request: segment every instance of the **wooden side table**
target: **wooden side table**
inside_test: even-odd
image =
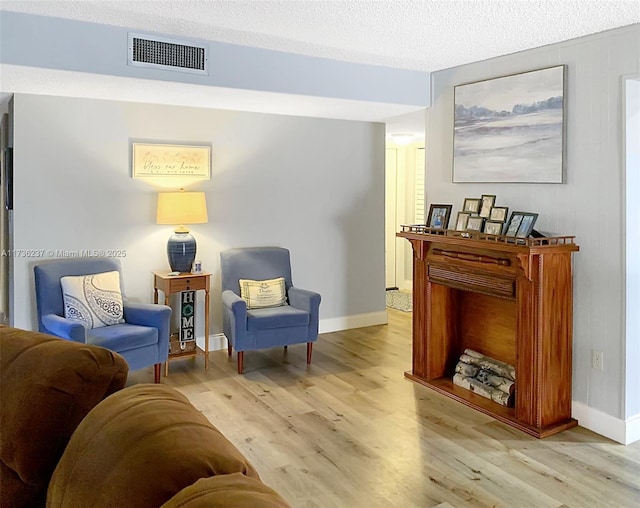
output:
[[[169,306],[169,298],[172,293],[178,293],[183,291],[198,290],[205,290],[205,348],[204,352],[205,362],[205,370],[208,370],[209,360],[209,298],[210,278],[211,274],[207,272],[195,273],[182,273],[178,275],[169,275],[169,272],[153,272],[154,278],[154,303],[158,304],[158,290],[164,291],[164,304]],[[192,352],[186,352],[170,354],[165,365],[165,377],[168,373],[169,361],[173,359],[189,357],[195,357],[198,353],[198,347]]]

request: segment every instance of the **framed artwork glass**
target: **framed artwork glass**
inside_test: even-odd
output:
[[[531,233],[538,216],[539,215],[536,213],[513,211],[506,227],[505,236],[520,238],[527,238]]]
[[[162,143],[145,143],[131,142],[132,162],[132,178],[178,177],[210,180],[211,176],[211,145],[166,144]]]
[[[485,219],[479,216],[470,216],[468,221],[467,224],[467,231],[476,231],[481,232],[483,229],[483,224]]]
[[[463,211],[468,212],[472,214],[478,214],[480,210],[481,204],[481,199],[477,198],[465,198],[463,206]]]
[[[496,207],[492,207],[489,217],[489,220],[494,221],[502,222],[502,223],[506,222],[508,215],[508,207]]]
[[[459,84],[454,87],[453,182],[552,183],[562,183],[564,179],[565,125],[565,82],[566,64],[542,69],[470,83]]]
[[[493,221],[486,221],[484,227],[484,232],[488,234],[496,235],[500,235],[502,230],[502,228],[504,223],[503,222]]]
[[[487,219],[489,218],[496,199],[496,195],[481,195],[481,202],[479,214],[483,218]]]
[[[442,204],[432,204],[430,207],[427,223],[427,227],[437,229],[447,229],[451,213],[452,205]]]
[[[455,231],[466,231],[468,221],[471,216],[470,212],[459,211],[457,215]]]
[[[527,238],[531,233],[538,216],[538,214],[534,213],[523,213],[522,220],[518,229],[515,236],[518,238]]]
[[[517,233],[523,218],[522,212],[512,212],[511,216],[507,224],[505,231],[504,236],[515,237]]]

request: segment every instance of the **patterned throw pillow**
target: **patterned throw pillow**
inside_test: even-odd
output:
[[[283,276],[279,278],[266,280],[239,279],[241,294],[241,298],[247,302],[247,308],[250,309],[272,307],[281,306],[286,304],[286,295],[285,280]]]
[[[117,324],[123,322],[123,302],[120,289],[119,272],[113,271],[98,274],[82,276],[66,276],[61,278],[61,284],[63,292],[64,306],[64,313],[66,318],[79,321],[87,328],[97,328]]]

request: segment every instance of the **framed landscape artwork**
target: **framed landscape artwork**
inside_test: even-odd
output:
[[[564,83],[565,65],[558,66],[454,87],[454,139],[453,182],[512,183],[562,183],[564,178]]]

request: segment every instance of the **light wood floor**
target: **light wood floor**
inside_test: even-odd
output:
[[[378,507],[625,507],[640,506],[640,443],[625,447],[579,427],[540,441],[404,378],[403,373],[411,367],[411,313],[389,310],[389,324],[321,335],[314,347],[312,365],[307,368],[305,345],[290,346],[287,354],[281,349],[245,353],[245,375],[236,374],[235,356],[229,361],[226,351],[211,352],[209,370],[205,373],[202,358],[172,362],[169,376],[161,381],[181,390],[257,467],[264,482],[288,499],[294,508],[311,507],[369,508]],[[130,383],[153,381],[151,370],[131,373]]]

